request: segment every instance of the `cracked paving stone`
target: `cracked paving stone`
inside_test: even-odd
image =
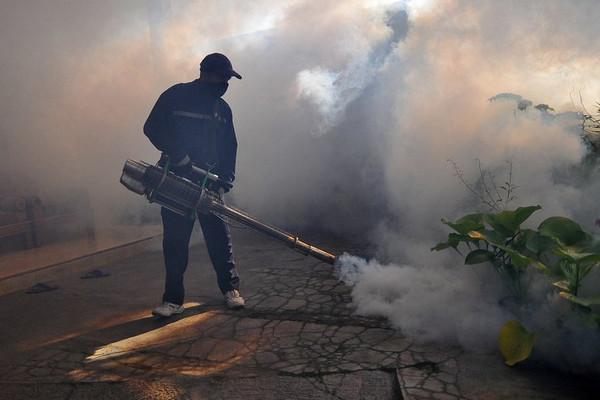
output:
[[[305,307],[307,303],[307,301],[303,299],[294,298],[286,303],[286,308],[293,309],[301,309]]]
[[[437,379],[429,377],[429,378],[424,381],[422,386],[423,388],[432,392],[443,392],[445,388],[445,385]]]
[[[256,361],[257,364],[266,365],[272,364],[279,361],[279,359],[278,355],[272,352],[268,351],[267,352],[263,352],[257,353],[254,357]]]
[[[380,364],[385,357],[385,356],[380,353],[367,350],[361,350],[345,356],[345,360],[353,361],[362,364],[368,364],[366,363],[375,364]]]
[[[273,296],[271,296],[257,303],[256,307],[258,307],[272,309],[278,309],[282,307],[286,304],[287,300],[285,298]]]
[[[221,341],[218,339],[207,337],[205,337],[200,340],[195,341],[191,344],[186,356],[192,358],[205,359],[213,350],[213,348]]]
[[[230,340],[223,340],[215,345],[210,354],[206,358],[207,360],[217,362],[225,362],[235,357],[239,354],[241,350],[246,350],[242,353],[249,353],[244,343],[239,342]]]
[[[191,344],[187,343],[180,343],[173,347],[168,350],[168,354],[171,356],[186,356],[189,351],[191,347]]]

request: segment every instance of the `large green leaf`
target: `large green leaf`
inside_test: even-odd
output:
[[[528,358],[531,352],[538,335],[536,332],[530,333],[516,320],[513,320],[506,323],[501,330],[500,334],[499,345],[501,351],[505,359],[507,365],[512,366],[515,364]]]
[[[493,252],[483,249],[478,249],[469,253],[465,258],[465,264],[470,265],[482,263],[487,262],[494,262],[495,256]]]
[[[443,219],[441,221],[456,231],[460,234],[465,235],[470,231],[480,229],[484,227],[483,222],[483,214],[480,213],[476,214],[471,214],[463,216],[454,223]]]
[[[552,275],[559,278],[562,278],[560,282],[569,287],[569,291],[573,292],[578,284],[576,283],[578,280],[578,269],[577,264],[570,261],[566,259],[560,259],[554,266]]]
[[[490,226],[496,231],[501,234],[505,237],[510,237],[514,235],[514,231],[508,227],[503,224],[498,217],[498,214],[494,214],[490,213],[485,215],[484,218],[485,222]]]
[[[553,271],[553,275],[563,278],[563,282],[569,287],[568,291],[574,294],[578,290],[580,283],[593,269],[599,265],[600,259],[600,254],[596,253],[576,253],[560,250],[562,249],[554,249],[554,252],[564,257],[556,263]]]
[[[536,231],[535,234],[533,234],[527,239],[526,244],[527,249],[538,255],[542,254],[544,252],[552,249],[557,247],[557,243],[550,237],[538,234]]]
[[[565,249],[556,248],[553,252],[574,263],[580,264],[592,262],[595,263],[600,263],[600,253],[583,253],[575,251],[571,248]]]
[[[592,236],[582,230],[579,224],[566,217],[555,216],[546,219],[539,225],[538,230],[541,235],[547,236],[553,238],[558,241],[559,244],[565,247],[578,247],[580,248],[588,246],[592,240]]]
[[[520,268],[526,267],[528,265],[534,265],[534,266],[548,274],[552,273],[547,266],[541,262],[533,259],[522,254],[516,251],[510,247],[505,245],[498,244],[494,244],[495,247],[499,249],[504,251],[511,259],[515,267]],[[489,237],[487,237],[481,232],[470,232],[469,236],[480,239],[485,240],[489,242]]]
[[[570,301],[575,303],[589,308],[590,307],[594,305],[599,305],[600,303],[600,296],[584,297],[579,297],[567,292],[559,292],[559,295],[564,298]]]
[[[459,244],[462,242],[469,242],[473,240],[468,236],[455,233],[450,233],[448,236],[448,240],[445,242],[438,243],[436,246],[431,248],[431,250],[440,251],[451,247],[457,249]]]
[[[539,204],[535,206],[519,207],[514,212],[509,211],[505,211],[501,214],[507,213],[507,218],[511,219],[514,225],[518,227],[524,222],[536,211],[542,208]]]
[[[532,259],[519,253],[515,251],[510,248],[503,246],[498,246],[507,253],[513,262],[516,268],[522,268],[528,265],[533,264],[539,265],[541,263],[536,262]]]
[[[520,225],[531,216],[531,214],[542,207],[538,205],[536,206],[520,207],[513,211],[511,210],[506,210],[496,214],[491,213],[484,216],[484,220],[495,230],[508,237],[514,236],[520,228]]]
[[[500,244],[494,243],[493,245],[497,248],[506,252],[512,260],[515,267],[520,268],[525,267],[530,264],[538,264],[542,264],[526,256],[525,256],[514,250],[511,247]],[[468,234],[473,238],[477,238],[491,243],[492,241],[490,237],[485,235],[482,231],[473,231]],[[480,259],[484,255],[478,253],[474,255],[474,259]]]
[[[483,240],[493,245],[501,245],[505,243],[506,237],[496,231],[492,230],[485,229],[481,229],[476,231],[472,231],[468,233],[468,236],[474,239],[478,239]]]

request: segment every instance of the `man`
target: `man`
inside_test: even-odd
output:
[[[191,165],[196,165],[217,175],[225,182],[207,184],[208,189],[215,192],[222,198],[224,192],[228,191],[235,177],[237,143],[230,106],[221,98],[227,90],[230,77],[242,78],[233,68],[229,59],[224,54],[215,53],[205,56],[200,65],[200,78],[191,82],[177,84],[162,93],[152,110],[144,126],[144,133],[162,154],[160,164],[176,174],[191,180],[197,180]],[[163,226],[163,251],[166,273],[165,288],[160,306],[153,310],[153,315],[167,317],[184,312],[184,274],[188,265],[189,243],[195,219],[180,215],[163,207],[161,211]],[[227,223],[211,213],[197,213],[212,265],[216,272],[218,285],[229,308],[238,309],[244,307],[244,300],[239,294],[239,278],[234,265],[230,232]]]

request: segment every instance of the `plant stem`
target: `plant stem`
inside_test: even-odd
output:
[[[575,266],[575,286],[573,292],[574,292],[573,295],[577,296],[579,284],[580,274],[580,264],[578,261]]]

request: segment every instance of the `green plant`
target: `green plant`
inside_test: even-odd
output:
[[[600,315],[593,308],[600,304],[600,295],[584,296],[579,295],[583,280],[589,275],[592,270],[600,265],[600,242],[591,234],[582,230],[579,224],[568,218],[557,216],[547,218],[534,229],[523,227],[532,214],[541,209],[540,205],[521,207],[511,210],[500,207],[500,203],[506,204],[511,197],[496,197],[487,195],[478,197],[493,210],[488,212],[468,214],[453,222],[442,219],[442,223],[455,231],[448,234],[447,240],[436,245],[431,250],[439,251],[451,248],[457,251],[464,259],[466,265],[490,264],[502,279],[514,300],[520,305],[529,302],[527,281],[525,279],[527,268],[533,267],[535,272],[545,274],[553,290],[557,290],[560,296],[570,302],[571,310],[579,314],[593,325],[595,329],[600,328]],[[501,329],[500,346],[508,365],[512,365],[527,358],[537,337],[537,333],[529,334],[518,321],[510,321]],[[474,194],[474,191],[455,167],[462,181]],[[509,179],[504,186],[506,191],[514,187]],[[483,173],[480,167],[481,178],[488,177],[493,183],[493,176]],[[494,193],[489,191],[483,193]]]
[[[453,223],[442,218],[442,222],[456,232],[449,234],[446,242],[438,243],[432,250],[440,251],[449,248],[453,248],[465,258],[465,264],[470,265],[485,263],[490,263],[502,279],[511,294],[517,301],[522,302],[526,295],[526,288],[523,281],[525,267],[536,261],[522,254],[527,251],[527,240],[532,234],[532,230],[522,229],[521,225],[532,213],[541,208],[540,206],[520,207],[515,210],[505,210],[499,213],[479,213],[466,215]],[[469,251],[464,253],[458,248],[462,244]]]
[[[558,289],[558,294],[570,302],[572,310],[578,312],[598,328],[600,323],[600,314],[594,312],[593,307],[600,304],[600,295],[583,297],[579,295],[583,280],[592,270],[600,265],[600,246],[590,233],[585,232],[574,220],[558,216],[547,218],[535,229],[528,229],[521,226],[541,206],[537,205],[494,213],[469,214],[452,223],[443,219],[441,222],[453,229],[445,242],[438,243],[432,250],[438,251],[450,248],[454,249],[464,256],[465,264],[470,265],[490,263],[503,279],[513,298],[520,304],[528,302],[527,283],[523,278],[527,267],[531,266],[547,276],[551,285]],[[523,350],[523,346],[532,346],[538,334],[524,334],[525,330],[518,322],[512,321],[506,324],[501,334],[501,346],[505,355],[510,354],[507,358],[507,364],[511,365],[529,356],[529,352]],[[465,255],[459,248],[461,245],[469,250]],[[506,347],[518,351],[519,357],[514,354]],[[507,336],[514,338],[508,341]],[[522,343],[517,340],[522,337]]]

